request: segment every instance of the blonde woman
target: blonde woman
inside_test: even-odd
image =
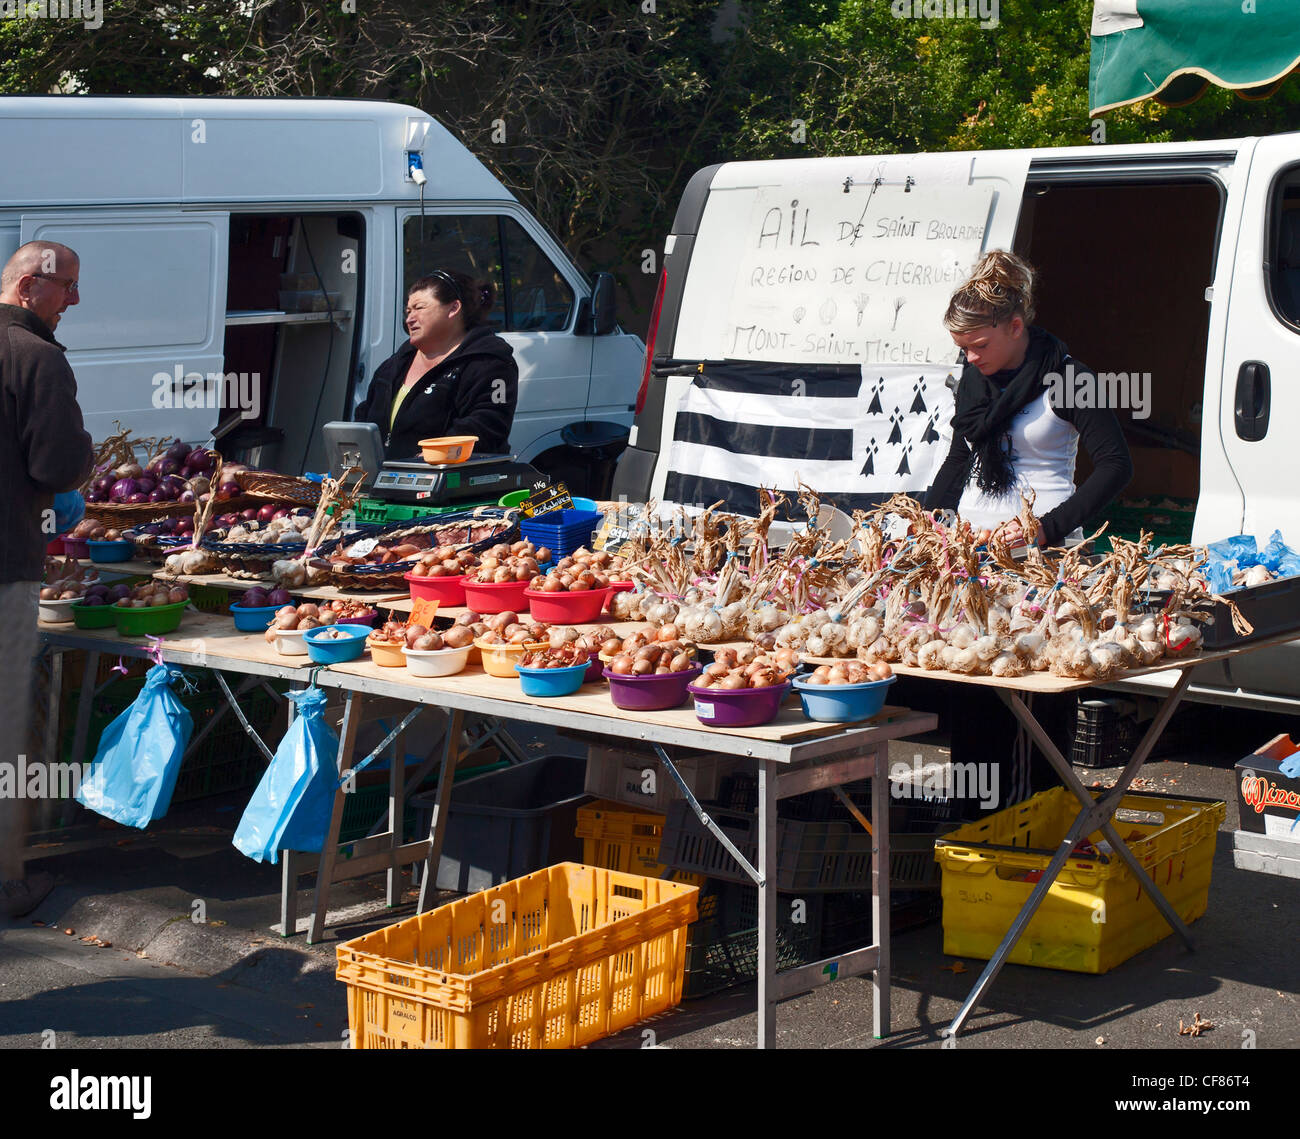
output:
[[[1040,532],[1030,538],[1048,547],[1083,538],[1079,525],[1109,504],[1130,482],[1133,464],[1114,410],[1095,406],[1101,393],[1090,368],[1071,358],[1064,343],[1033,323],[1035,284],[1032,266],[1013,253],[995,249],[978,261],[969,280],[953,294],[943,321],[966,360],[956,396],[952,446],[926,497],[928,509],[953,508],[977,530],[1013,520],[1020,510],[1022,489],[1033,489]],[[1073,480],[1080,441],[1092,459],[1093,471],[1081,487]],[[1075,399],[1061,399],[1068,386],[1072,395],[1091,384],[1091,406],[1077,407]]]
[[[977,263],[969,280],[953,294],[943,321],[966,361],[957,390],[951,449],[926,496],[927,509],[952,508],[978,530],[1008,523],[1004,534],[1013,546],[1020,537],[1021,491],[1032,488],[1039,532],[1025,538],[1048,547],[1083,538],[1080,524],[1100,511],[1122,491],[1132,477],[1132,464],[1118,419],[1110,408],[1073,406],[1077,401],[1061,399],[1067,381],[1076,395],[1080,385],[1096,384],[1095,375],[1052,334],[1033,324],[1035,283],[1032,266],[1015,254],[999,250],[986,253]],[[993,800],[980,803],[983,810],[1003,809],[1059,782],[1056,774],[1005,706],[992,693],[963,684],[943,685],[942,705],[951,733],[951,760],[988,765],[996,777]],[[1074,696],[1027,696],[1036,718],[1069,762],[1072,754],[1076,712]],[[1075,486],[1075,466],[1080,441],[1092,459],[1094,469],[1082,486]]]

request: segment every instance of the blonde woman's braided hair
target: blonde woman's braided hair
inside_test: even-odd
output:
[[[1004,323],[1019,314],[1026,324],[1030,324],[1035,314],[1034,296],[1035,271],[1026,260],[1006,250],[991,250],[983,255],[975,265],[968,281],[953,293],[943,321],[945,328],[952,333],[967,333],[979,328]]]

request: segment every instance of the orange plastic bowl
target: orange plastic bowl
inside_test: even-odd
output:
[[[456,436],[425,439],[419,441],[422,457],[428,464],[452,464],[466,461],[471,456],[478,436]]]

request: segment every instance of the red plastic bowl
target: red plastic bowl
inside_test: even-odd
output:
[[[489,615],[509,611],[519,612],[528,608],[527,595],[529,582],[477,583],[467,579],[463,584],[465,597],[464,604],[470,609],[481,614]]]
[[[723,728],[738,728],[764,725],[776,718],[785,695],[792,689],[788,681],[781,684],[757,688],[730,690],[714,688],[701,689],[692,684],[687,689],[694,698],[697,718],[707,726]]]
[[[410,585],[411,598],[438,601],[442,607],[455,607],[464,606],[466,602],[464,583],[464,575],[432,577],[418,576],[409,572],[402,575]]]
[[[607,589],[594,589],[584,591],[526,592],[525,597],[534,620],[550,624],[571,625],[598,622],[606,602]]]
[[[659,711],[678,707],[686,700],[691,683],[704,670],[698,664],[691,669],[676,673],[636,676],[614,673],[605,668],[603,675],[609,681],[610,695],[615,706],[621,709],[637,711]]]

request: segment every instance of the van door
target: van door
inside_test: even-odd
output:
[[[195,443],[207,441],[216,424],[224,392],[224,321],[227,280],[228,214],[215,212],[150,211],[55,212],[23,214],[20,240],[48,239],[68,245],[80,256],[80,303],[67,311],[57,331],[78,382],[78,398],[89,432],[97,442],[114,433],[115,420],[144,437],[176,437]]]
[[[1198,522],[1196,541],[1213,541],[1237,532],[1255,535],[1263,541],[1277,528],[1291,546],[1300,545],[1300,450],[1293,435],[1300,420],[1300,134],[1266,137],[1257,141],[1246,182],[1240,233],[1236,242],[1218,408],[1218,424],[1224,453],[1245,502],[1238,526],[1210,532]]]
[[[584,420],[592,371],[593,337],[574,335],[578,298],[587,294],[587,286],[578,270],[555,249],[532,219],[503,202],[480,206],[458,206],[437,212],[399,211],[399,241],[403,249],[402,283],[394,318],[396,348],[405,343],[404,310],[406,291],[415,280],[436,268],[455,269],[492,285],[497,297],[488,322],[511,346],[519,369],[519,396],[509,446],[525,462],[560,442],[563,426]]]

